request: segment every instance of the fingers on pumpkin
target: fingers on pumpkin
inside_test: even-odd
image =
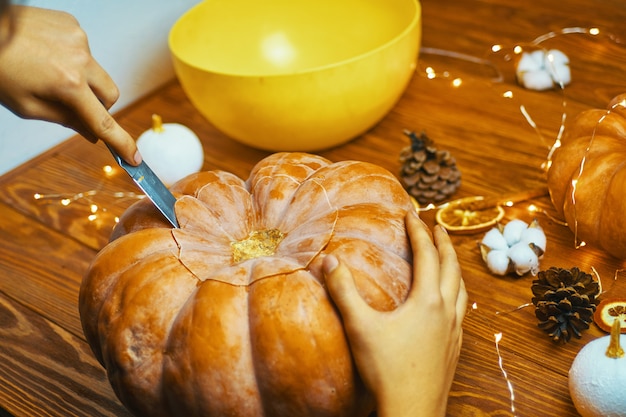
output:
[[[461,277],[460,284],[460,289],[456,301],[456,317],[458,321],[458,325],[461,325],[465,316],[467,312],[468,298],[467,290],[466,289],[464,280]]]
[[[351,272],[345,265],[338,261],[334,255],[328,255],[324,258],[323,265],[323,269],[326,279],[326,283],[329,293],[339,310],[344,320],[347,321],[361,317],[363,312],[370,309],[369,305],[362,299],[357,289]]]
[[[442,294],[448,303],[455,305],[463,304],[463,310],[465,309],[465,305],[467,296],[460,266],[457,257],[456,252],[450,239],[444,228],[440,226],[436,226],[434,231],[435,243],[439,252],[440,268],[439,275],[440,273],[441,290]]]
[[[436,294],[440,292],[439,269],[439,256],[436,248],[433,243],[431,235],[426,225],[419,218],[416,214],[410,213],[406,218],[406,224],[413,254],[413,264],[414,272],[412,288],[408,297],[420,297],[426,294]]]
[[[433,234],[434,242],[425,224],[414,214],[408,214],[407,219],[407,228],[413,249],[414,263],[414,270],[413,285],[408,297],[423,300],[428,297],[437,303],[442,300],[452,315],[453,311],[461,322],[464,316],[467,304],[467,295],[459,263],[452,243],[444,227],[436,226]]]

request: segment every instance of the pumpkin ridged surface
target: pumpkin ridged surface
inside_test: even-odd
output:
[[[201,172],[185,178],[171,188],[177,199],[175,210],[180,229],[171,229],[147,199],[134,204],[121,218],[110,243],[97,256],[83,280],[79,304],[85,335],[99,361],[104,365],[117,396],[135,414],[145,416],[366,416],[373,410],[373,399],[366,393],[355,370],[339,316],[324,287],[321,265],[325,253],[335,253],[352,269],[359,292],[374,309],[393,310],[405,300],[412,279],[411,252],[404,224],[405,213],[413,208],[409,197],[393,175],[376,165],[351,161],[334,163],[313,154],[281,153],[269,156],[255,166],[246,182],[224,171]],[[261,251],[258,257],[245,258],[248,249]],[[241,248],[244,257],[236,262],[233,253]],[[257,231],[264,240],[255,240]]]
[[[626,192],[626,109],[623,104],[626,98],[626,94],[615,97],[609,104],[607,110],[593,109],[582,112],[566,127],[562,140],[562,145],[554,154],[547,178],[551,199],[556,209],[576,235],[576,239],[596,246],[619,258],[626,259],[626,200],[624,196]]]

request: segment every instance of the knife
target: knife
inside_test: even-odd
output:
[[[176,200],[174,196],[147,164],[143,160],[139,166],[130,165],[124,160],[107,144],[107,146],[117,162],[128,174],[171,224],[175,228],[179,227],[175,214],[174,207]]]

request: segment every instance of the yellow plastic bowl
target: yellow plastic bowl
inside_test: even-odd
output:
[[[403,93],[415,70],[421,38],[421,8],[418,0],[205,0],[192,8],[175,23],[168,37],[175,70],[183,89],[194,106],[216,127],[229,136],[250,146],[271,151],[315,151],[339,145],[368,130],[388,113]]]

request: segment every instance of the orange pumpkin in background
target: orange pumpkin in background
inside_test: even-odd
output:
[[[256,164],[246,182],[225,171],[200,172],[183,179],[171,188],[177,199],[175,210],[180,228],[172,229],[146,198],[128,209],[113,233],[113,240],[97,255],[83,281],[79,303],[84,332],[96,356],[107,371],[110,382],[122,403],[136,416],[368,416],[375,404],[363,387],[353,363],[340,318],[326,292],[320,266],[326,253],[336,253],[354,273],[356,285],[364,299],[377,310],[391,310],[403,303],[412,281],[412,258],[403,218],[413,208],[410,198],[393,175],[376,165],[352,161],[333,163],[321,157],[302,153],[276,153]]]
[[[552,201],[557,210],[565,219],[577,240],[592,244],[604,250],[617,258],[626,259],[626,93],[612,99],[606,109],[593,109],[581,112],[566,128],[562,140],[562,146],[555,151],[548,174],[548,185]]]

